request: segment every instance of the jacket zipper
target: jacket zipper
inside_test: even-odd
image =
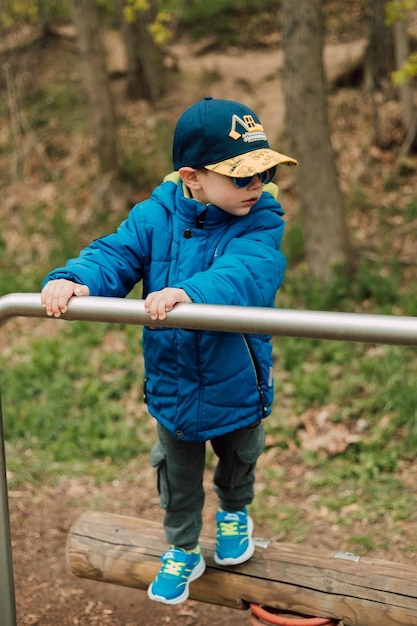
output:
[[[259,365],[252,347],[246,334],[242,334],[243,339],[248,351],[251,361],[255,375],[256,383],[260,398],[263,416],[266,417],[268,410],[264,391],[262,387],[260,369]]]

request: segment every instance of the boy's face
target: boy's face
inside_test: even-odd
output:
[[[259,199],[263,191],[263,185],[258,176],[255,176],[250,184],[244,188],[238,188],[234,183],[232,178],[209,170],[195,170],[191,168],[181,168],[180,173],[185,183],[190,190],[194,199],[204,204],[213,204],[228,213],[237,216],[242,216],[247,215],[252,207]]]

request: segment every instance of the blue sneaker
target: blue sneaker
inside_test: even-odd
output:
[[[250,559],[254,552],[255,547],[252,539],[253,527],[253,522],[245,507],[242,511],[232,512],[218,511],[216,515],[217,528],[216,549],[214,559],[217,564],[224,565],[236,565],[244,562]]]
[[[185,601],[188,597],[189,593],[189,583],[198,578],[204,573],[206,566],[199,545],[194,551],[188,552],[181,548],[171,546],[161,557],[162,565],[160,570],[153,581],[148,588],[148,597],[152,600],[167,604],[175,605]]]

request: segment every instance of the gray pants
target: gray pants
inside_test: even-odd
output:
[[[165,509],[164,528],[168,543],[187,549],[192,549],[197,545],[202,526],[202,511],[204,503],[203,479],[205,464],[206,442],[186,442],[176,439],[158,423],[158,440],[151,451],[151,464],[157,468],[158,486],[161,507]],[[252,427],[235,431],[211,440],[212,447],[218,458],[214,476],[214,489],[218,496],[220,507],[227,511],[238,511],[252,502],[254,495],[255,468],[257,460],[264,448],[264,430],[262,422]]]

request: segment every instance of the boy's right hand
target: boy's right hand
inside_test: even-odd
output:
[[[42,305],[46,310],[48,316],[60,317],[61,314],[67,311],[68,302],[72,296],[90,296],[90,290],[86,285],[82,285],[65,279],[59,279],[57,280],[52,280],[46,284],[41,293],[41,299]]]

